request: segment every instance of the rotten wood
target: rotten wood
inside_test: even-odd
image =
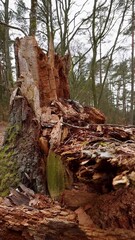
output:
[[[26,240],[30,239],[32,240],[37,239],[41,240],[46,239],[53,239],[60,240],[58,239],[66,240],[70,239],[81,240],[93,239],[94,240],[100,239],[104,240],[108,239],[109,240],[135,240],[135,232],[130,230],[123,231],[122,229],[108,230],[103,230],[99,229],[80,226],[78,229],[78,225],[69,219],[72,218],[72,214],[67,217],[64,216],[64,213],[58,214],[59,211],[52,209],[52,211],[44,210],[33,210],[33,212],[30,208],[24,207],[16,207],[16,208],[0,206],[0,212],[1,226],[0,237],[4,240],[14,239],[15,240]]]
[[[100,206],[98,199],[96,202],[97,195],[95,194],[88,196],[86,192],[83,191],[79,197],[80,192],[77,193],[77,190],[72,192],[72,196],[75,201],[82,196],[85,203],[81,208],[78,204],[76,212],[67,209],[63,206],[60,206],[58,202],[54,202],[49,198],[45,196],[40,194],[36,194],[31,190],[27,188],[21,184],[18,190],[11,190],[11,194],[4,201],[1,199],[0,211],[1,229],[0,233],[0,237],[5,240],[10,239],[18,239],[22,240],[29,239],[38,239],[42,240],[46,238],[67,240],[68,239],[85,239],[83,240],[92,239],[100,239],[105,240],[106,238],[110,240],[118,240],[129,239],[133,240],[135,236],[135,231],[117,228],[113,229],[109,228],[104,230],[96,226],[94,222],[94,217],[92,221],[91,215],[95,212],[97,207],[101,209],[99,215],[106,208],[106,202],[103,206],[105,200],[105,196],[100,196]],[[121,201],[123,201],[125,197],[128,197],[128,190],[127,195],[123,196],[124,192],[120,191],[116,196],[113,196],[112,200],[116,203],[116,197]],[[128,220],[125,215],[122,221],[118,223],[122,225],[128,224]],[[103,221],[101,215],[98,220],[103,225]],[[68,189],[68,192],[70,199],[68,199],[71,203],[71,196]],[[115,218],[118,217],[118,213],[119,212],[115,213]],[[107,199],[111,202],[109,203],[112,204],[111,199]],[[110,211],[109,215],[112,214],[113,215],[112,211]],[[131,203],[132,198],[129,203],[129,207]],[[92,213],[88,215],[89,210]],[[89,197],[90,201],[87,201]],[[132,213],[134,214],[134,208]],[[93,217],[96,215],[94,213]],[[134,221],[131,223],[134,224]]]

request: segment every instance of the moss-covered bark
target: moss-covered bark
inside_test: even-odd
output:
[[[8,194],[10,188],[15,187],[21,182],[25,184],[26,186],[30,187],[36,191],[45,192],[45,177],[43,177],[43,169],[40,170],[40,166],[41,152],[38,145],[38,140],[40,132],[40,127],[38,122],[35,118],[34,112],[25,98],[25,97],[19,95],[14,100],[11,107],[11,111],[9,119],[9,125],[6,132],[5,137],[4,144],[0,151],[0,167],[1,171],[0,176],[0,196],[4,196]],[[44,168],[44,166],[41,167]]]
[[[9,192],[9,188],[12,187],[16,187],[19,182],[18,167],[18,165],[15,157],[16,153],[14,147],[15,142],[19,131],[19,125],[14,125],[10,126],[9,124],[9,126],[7,129],[7,130],[5,138],[5,143],[4,145],[0,151],[0,191],[0,195],[2,196],[6,196]]]

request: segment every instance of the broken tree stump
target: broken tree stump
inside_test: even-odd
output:
[[[84,108],[74,101],[69,101],[70,97],[68,79],[68,73],[70,66],[70,56],[68,55],[62,57],[54,53],[54,50],[50,47],[48,55],[44,53],[38,45],[34,37],[26,37],[21,39],[17,38],[15,42],[15,55],[17,70],[17,78],[15,90],[13,91],[10,102],[10,110],[9,125],[6,132],[4,144],[0,154],[0,165],[3,170],[0,179],[0,191],[3,196],[7,194],[9,190],[9,187],[15,187],[20,181],[28,186],[38,192],[48,193],[47,179],[47,176],[51,176],[47,172],[47,168],[49,159],[48,154],[52,151],[54,146],[59,145],[61,141],[64,121],[77,123],[79,119],[81,125],[91,122],[105,122],[105,117],[99,111],[93,108]],[[59,184],[57,180],[58,174],[54,173],[55,177],[53,181],[57,183],[59,189]],[[66,176],[64,165],[61,175]],[[57,164],[57,168],[63,165]],[[63,182],[63,188],[67,185]],[[63,179],[63,181],[68,181]]]

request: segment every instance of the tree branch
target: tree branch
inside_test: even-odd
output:
[[[2,25],[9,28],[15,29],[22,32],[25,36],[27,36],[26,32],[20,28],[18,27],[13,26],[0,21],[0,25]]]

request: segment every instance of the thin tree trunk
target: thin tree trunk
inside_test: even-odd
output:
[[[5,35],[5,42],[4,40],[5,50],[4,48],[5,52],[5,56],[6,68],[6,80],[8,84],[8,91],[13,85],[12,73],[11,66],[11,62],[10,55],[9,44],[10,40],[9,33],[9,28],[7,27],[6,26],[4,31]],[[8,26],[9,22],[9,13],[8,15],[9,7],[9,0],[6,0],[4,5],[5,7],[5,22]]]
[[[134,29],[135,25],[134,23],[135,19],[134,12],[134,0],[132,2],[132,61],[131,68],[132,66],[131,72],[132,72],[131,87],[131,102],[130,117],[130,123],[133,124],[134,112],[134,73],[135,75],[134,71],[135,73],[134,57]]]
[[[30,24],[29,35],[31,36],[35,35],[37,26],[37,19],[36,15],[37,5],[37,0],[31,0],[31,5],[30,20]]]

